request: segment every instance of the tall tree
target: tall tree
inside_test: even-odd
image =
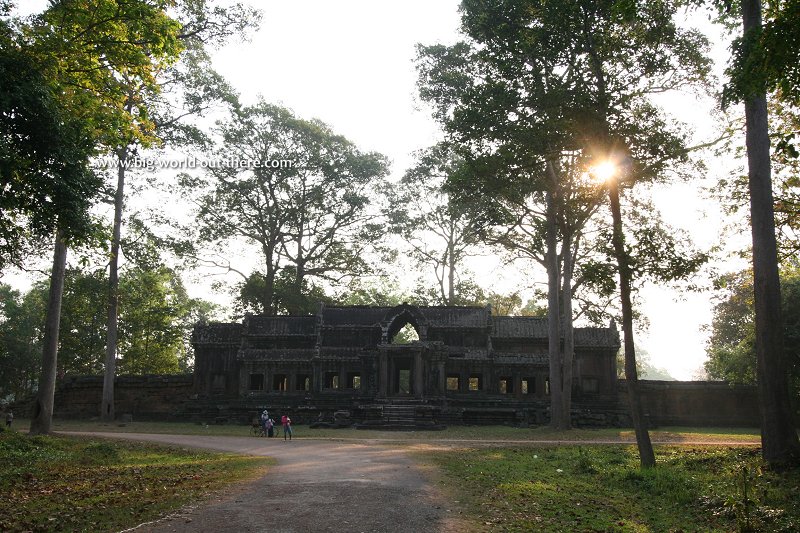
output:
[[[762,452],[765,461],[775,465],[800,461],[800,442],[793,424],[784,354],[781,319],[780,292],[771,169],[767,91],[778,86],[784,93],[798,95],[800,91],[797,76],[797,65],[790,60],[797,57],[797,50],[789,38],[797,35],[798,3],[791,1],[781,5],[788,7],[785,11],[779,11],[765,37],[761,0],[742,0],[740,7],[742,19],[742,37],[734,47],[735,52],[727,98],[743,101],[745,110],[745,140],[747,159],[751,225],[752,229],[755,320],[755,343],[758,363],[757,369],[761,416]],[[774,34],[775,27],[781,28],[787,20],[786,33]]]
[[[256,106],[239,109],[233,118],[220,126],[221,143],[218,149],[219,160],[245,162],[245,165],[227,164],[208,169],[207,176],[184,176],[182,182],[187,193],[196,195],[198,240],[225,248],[236,238],[258,246],[262,262],[258,282],[263,289],[261,301],[263,312],[274,313],[279,310],[276,300],[279,276],[285,267],[294,271],[283,279],[291,281],[292,287],[284,300],[288,313],[302,312],[304,296],[311,280],[322,280],[337,284],[366,270],[365,253],[380,233],[379,210],[372,205],[380,200],[387,169],[385,157],[375,153],[363,153],[343,137],[336,134],[324,123],[296,118],[289,110],[260,101]],[[228,266],[229,270],[238,272],[246,282],[252,274]]]
[[[181,26],[165,12],[172,5],[169,0],[121,2],[113,0],[65,0],[51,3],[48,9],[32,21],[30,32],[30,44],[39,64],[44,66],[47,78],[60,89],[59,100],[92,127],[92,146],[115,147],[125,138],[148,138],[147,108],[129,105],[127,99],[131,79],[138,80],[141,87],[152,88],[156,71],[174,60],[181,48],[177,35]],[[43,354],[42,377],[31,424],[31,434],[48,433],[50,429],[55,378],[62,289],[70,227],[63,221],[58,221]]]
[[[135,109],[141,110],[137,117],[141,122],[141,128],[149,132],[148,136],[132,135],[122,136],[112,150],[117,162],[112,233],[109,254],[109,280],[106,329],[107,333],[104,383],[100,412],[103,420],[110,421],[115,418],[114,399],[114,382],[118,337],[119,267],[126,180],[129,162],[139,150],[167,140],[173,149],[178,144],[199,143],[203,140],[200,130],[189,123],[189,119],[204,113],[221,101],[233,102],[232,91],[212,67],[204,47],[206,43],[220,44],[233,34],[243,35],[249,25],[256,24],[260,17],[258,12],[238,4],[226,8],[216,7],[208,0],[181,0],[176,3],[176,19],[180,26],[178,37],[183,48],[176,63],[164,62],[156,66],[151,79],[145,80],[123,74],[120,78],[124,85],[124,108],[129,112]]]
[[[708,64],[703,54],[706,42],[699,34],[678,29],[673,20],[678,2],[654,2],[640,5],[627,2],[599,2],[591,0],[568,2],[526,1],[485,2],[467,0],[462,5],[462,27],[470,40],[450,47],[432,46],[420,50],[421,95],[436,104],[435,115],[445,126],[450,142],[459,146],[471,167],[473,177],[451,186],[468,203],[480,205],[490,223],[511,228],[522,223],[533,230],[529,255],[543,257],[548,273],[551,386],[551,423],[557,427],[569,427],[568,384],[570,356],[566,354],[567,367],[563,367],[559,339],[562,302],[567,302],[570,286],[562,284],[564,271],[571,276],[574,241],[565,246],[563,238],[579,237],[572,229],[558,226],[560,221],[581,219],[572,214],[559,218],[559,212],[571,213],[565,200],[570,176],[580,176],[582,172],[567,173],[569,159],[576,157],[585,170],[599,152],[608,153],[618,142],[641,163],[638,179],[654,179],[663,175],[665,169],[685,159],[685,138],[648,99],[648,95],[669,90],[704,79]],[[509,201],[524,208],[524,217],[502,209]]]
[[[433,270],[437,283],[437,300],[440,305],[457,305],[460,301],[458,291],[464,260],[475,253],[481,228],[477,221],[470,218],[468,212],[451,199],[443,187],[448,178],[459,171],[461,160],[446,144],[440,144],[417,153],[417,164],[407,171],[396,188],[392,192],[394,196],[390,203],[390,227],[410,245],[414,258],[420,263]]]
[[[655,467],[655,457],[648,429],[645,424],[638,381],[637,365],[633,333],[633,311],[631,295],[632,274],[628,256],[625,247],[620,203],[619,186],[619,181],[616,176],[611,176],[609,183],[609,201],[613,219],[612,238],[613,246],[619,278],[619,287],[622,315],[622,320],[626,386],[630,407],[631,416],[635,431],[635,436],[640,457],[640,462],[643,467]]]
[[[89,159],[94,153],[91,126],[84,113],[62,97],[65,87],[52,77],[54,67],[52,58],[43,58],[25,36],[29,28],[24,23],[5,20],[6,13],[0,11],[0,258],[0,269],[10,263],[19,263],[25,256],[31,239],[51,239],[57,228],[61,228],[64,238],[74,240],[85,238],[93,229],[88,211],[102,181],[89,169]]]

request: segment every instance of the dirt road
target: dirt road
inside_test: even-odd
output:
[[[449,532],[461,529],[445,502],[401,448],[365,443],[297,439],[286,442],[281,439],[143,434],[93,433],[93,435],[163,443],[183,446],[274,457],[278,461],[266,476],[254,482],[222,492],[209,501],[184,509],[167,519],[142,525],[129,531],[144,532],[308,532],[327,531],[350,532]]]

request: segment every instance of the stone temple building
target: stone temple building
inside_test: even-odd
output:
[[[546,424],[549,420],[549,372],[547,324],[543,318],[492,316],[489,307],[427,307],[404,304],[393,307],[321,307],[314,316],[248,316],[240,323],[198,324],[194,330],[195,367],[192,375],[117,376],[115,380],[115,410],[128,420],[176,420],[212,424],[249,424],[266,407],[275,419],[286,413],[296,422],[333,426],[380,427],[390,429],[433,429],[452,424],[501,424],[525,426]],[[641,381],[640,388],[645,419],[653,426],[759,426],[757,391],[754,386],[733,386],[724,382]],[[619,334],[613,324],[606,328],[576,328],[571,420],[577,426],[630,426],[626,383],[616,376],[616,356],[620,343]],[[103,376],[69,376],[59,380],[54,400],[55,416],[63,418],[88,418],[96,416],[102,399]],[[14,409],[21,413],[32,409],[34,401]],[[416,340],[408,342],[411,329]]]
[[[196,409],[205,413],[214,408],[221,418],[248,417],[264,406],[293,414],[294,421],[389,426],[436,426],[448,423],[545,423],[549,416],[549,378],[547,322],[545,318],[492,316],[489,307],[419,306],[404,304],[393,307],[353,306],[321,306],[315,316],[279,316],[249,315],[240,323],[215,323],[196,326],[192,338],[195,354],[194,388]],[[615,325],[605,328],[576,328],[573,390],[574,416],[603,425],[618,422],[608,418],[618,411],[618,386],[615,358],[621,342]],[[413,328],[418,340],[399,342],[401,330]]]

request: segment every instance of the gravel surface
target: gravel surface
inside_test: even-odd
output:
[[[198,448],[274,457],[278,463],[265,476],[253,482],[235,486],[214,495],[210,501],[199,502],[159,521],[140,525],[127,531],[143,532],[309,532],[326,531],[349,532],[462,532],[465,525],[458,520],[458,514],[424,477],[421,470],[400,447],[371,443],[297,439],[290,441],[263,438],[104,433],[91,433],[99,436],[156,442]]]
[[[534,441],[438,440],[414,444],[377,440],[327,440],[297,439],[290,441],[274,438],[87,432],[92,435],[272,457],[277,460],[277,465],[270,467],[267,475],[253,482],[234,485],[160,520],[140,525],[127,531],[136,533],[205,532],[400,532],[424,532],[461,533],[470,530],[470,524],[461,518],[457,502],[448,501],[424,475],[421,466],[414,463],[408,452],[412,448],[427,449],[511,445],[533,446],[550,445],[623,444],[620,440],[567,441],[561,440]],[[757,444],[689,439],[678,442],[667,440],[663,444],[736,446]]]

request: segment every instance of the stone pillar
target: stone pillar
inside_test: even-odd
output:
[[[440,360],[437,364],[438,372],[437,394],[442,396],[446,395],[447,390],[446,389],[447,379],[445,362]]]
[[[386,351],[381,351],[379,355],[378,362],[378,397],[386,397],[388,392],[388,357]]]
[[[321,362],[318,360],[312,362],[312,388],[315,393],[321,393],[323,386],[323,378],[321,368]]]
[[[338,390],[344,390],[347,386],[347,373],[344,365],[341,365],[339,369],[338,376],[339,383],[338,384]]]
[[[423,392],[423,367],[422,352],[416,352],[414,358],[414,397],[418,399],[422,399],[424,395]]]
[[[522,384],[521,386],[522,380],[519,371],[515,371],[513,374],[513,383],[514,395],[515,399],[520,400],[522,399]]]
[[[495,394],[499,392],[499,383],[493,365],[487,365],[481,370],[485,370],[482,373],[483,384],[482,390],[486,392],[491,394]]]
[[[249,364],[245,363],[241,365],[239,373],[240,374],[239,385],[239,396],[242,397],[246,396],[249,385]]]

